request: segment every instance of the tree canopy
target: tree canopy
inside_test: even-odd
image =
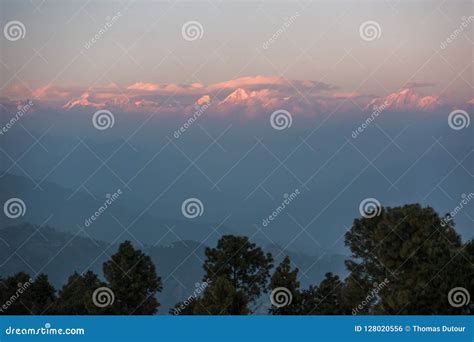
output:
[[[421,207],[418,203],[397,207],[378,208],[376,216],[356,218],[345,236],[345,242],[352,255],[345,263],[350,274],[343,279],[329,272],[320,282],[303,289],[299,279],[300,270],[287,255],[275,268],[273,257],[244,236],[223,235],[214,248],[206,248],[203,269],[205,285],[169,310],[172,315],[247,315],[255,312],[264,313],[261,308],[273,315],[433,314],[444,315],[474,313],[474,240],[462,242],[452,219],[441,218],[431,207]],[[0,280],[0,314],[19,315],[61,314],[66,315],[151,315],[156,313],[160,305],[156,296],[164,287],[149,256],[134,248],[130,241],[125,241],[103,266],[104,279],[91,271],[80,274],[75,271],[57,293],[44,273],[32,277],[23,271]],[[462,297],[455,297],[454,291],[461,291]]]

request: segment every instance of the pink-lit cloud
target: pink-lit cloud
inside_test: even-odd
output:
[[[333,97],[337,99],[351,99],[363,97],[368,97],[369,95],[358,93],[360,92],[336,92],[332,94]]]
[[[281,77],[267,76],[249,76],[207,85],[196,83],[183,85],[179,84],[163,84],[147,82],[138,82],[125,86],[112,83],[105,85],[86,88],[80,87],[62,87],[50,85],[31,90],[20,85],[10,87],[3,93],[10,99],[23,99],[30,98],[69,110],[74,109],[98,109],[107,108],[133,112],[149,112],[167,114],[187,114],[193,111],[196,106],[201,106],[206,103],[212,103],[208,111],[211,114],[226,115],[237,112],[249,116],[257,115],[263,111],[268,112],[279,109],[285,109],[295,114],[312,115],[335,109],[345,110],[356,108],[370,109],[383,104],[390,109],[397,111],[433,111],[445,103],[437,95],[423,95],[412,89],[433,85],[427,82],[410,82],[401,91],[380,97],[352,91],[342,91],[335,86],[321,82],[302,80],[289,80]]]

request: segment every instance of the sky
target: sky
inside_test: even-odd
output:
[[[143,214],[182,219],[181,204],[185,198],[199,197],[206,206],[204,221],[219,223],[231,214],[226,225],[249,235],[267,213],[272,212],[284,195],[301,188],[303,194],[290,210],[301,224],[285,216],[273,224],[272,239],[291,245],[296,232],[300,235],[295,247],[314,248],[313,241],[300,233],[300,224],[331,249],[334,243],[343,249],[342,235],[359,212],[359,203],[365,198],[376,198],[389,207],[413,202],[433,206],[442,214],[455,207],[472,182],[473,167],[472,130],[469,113],[474,108],[472,57],[474,14],[472,1],[226,1],[168,2],[136,1],[0,1],[0,112],[3,126],[0,132],[0,158],[5,170],[42,183],[48,181],[98,199],[120,187],[131,191],[126,205],[137,211],[123,219],[132,227]],[[466,213],[456,218],[462,233],[470,235],[472,219]],[[95,232],[100,240],[109,234],[105,230]],[[67,226],[71,222],[57,220],[53,226]],[[18,108],[28,112],[19,119]]]
[[[307,89],[289,84],[278,97],[290,92],[306,102],[308,97],[360,97],[361,109],[376,98],[396,93],[409,85],[423,96],[441,96],[451,104],[465,104],[472,99],[472,70],[473,10],[471,1],[366,1],[260,2],[202,1],[195,2],[109,1],[2,1],[0,19],[3,27],[12,20],[19,20],[25,27],[24,38],[13,41],[6,39],[5,32],[0,41],[1,96],[16,99],[36,97],[42,100],[59,100],[63,106],[87,92],[97,95],[103,87],[115,88],[114,93],[137,95],[137,84],[148,84],[151,90],[162,89],[166,85],[200,86],[203,92],[188,92],[197,100],[208,93],[207,87],[240,78],[263,76],[273,80],[308,81],[326,85],[332,91],[316,89],[317,95]],[[185,39],[182,26],[191,21],[199,23],[198,39]],[[362,33],[361,26],[367,22],[375,22],[375,39],[369,31]],[[272,89],[273,81],[269,81],[260,89]],[[168,90],[174,92],[184,88],[170,86]],[[223,100],[230,93],[225,90],[219,100]]]
[[[177,241],[193,241],[212,247],[223,234],[244,235],[259,246],[275,249],[274,257],[288,253],[309,283],[327,271],[346,275],[342,260],[351,255],[344,238],[356,218],[382,214],[380,209],[417,203],[432,207],[441,217],[449,212],[463,241],[473,238],[474,161],[472,111],[474,107],[472,53],[474,26],[473,0],[367,1],[218,1],[0,0],[0,204],[5,212],[0,217],[0,228],[26,222],[74,234],[61,249],[74,248],[76,235],[114,244],[129,239],[136,246],[172,246]],[[23,209],[15,222],[6,204],[18,202]],[[192,278],[196,267],[183,261],[177,267]],[[103,212],[102,205],[120,189],[120,197]],[[168,289],[182,286],[174,271],[167,276],[173,284]],[[399,233],[386,224],[386,238]],[[55,265],[49,261],[38,270],[28,267],[38,273]],[[85,221],[100,211],[100,217],[92,224]]]

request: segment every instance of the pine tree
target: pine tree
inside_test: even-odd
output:
[[[318,314],[329,315],[338,315],[344,313],[344,304],[342,300],[343,283],[338,276],[333,274],[329,272],[325,274],[325,277],[318,286],[316,298],[318,302],[317,305],[316,310]]]
[[[218,277],[206,290],[202,298],[197,301],[194,306],[193,314],[198,315],[245,315],[251,313],[247,307],[248,305],[248,300],[242,290],[236,290],[232,285],[230,281],[224,277]]]
[[[302,290],[299,297],[300,298],[298,310],[298,315],[317,315],[317,309],[319,304],[318,295],[318,286],[311,285],[306,289]]]
[[[326,273],[324,278],[318,286],[311,286],[301,292],[300,297],[299,314],[306,315],[339,315],[346,314],[350,311],[346,309],[346,305],[343,300],[343,283],[338,276],[331,273]]]
[[[49,283],[47,275],[39,274],[35,281],[26,273],[20,272],[5,279],[0,285],[0,297],[1,303],[0,310],[0,314],[13,315],[30,315],[48,314],[55,299],[55,288]]]
[[[368,314],[371,307],[377,300],[378,298],[374,296],[370,296],[373,286],[365,275],[357,268],[357,264],[350,260],[346,261],[346,266],[351,272],[344,281],[341,294],[341,300],[344,306],[343,308],[344,314],[361,315]]]
[[[139,250],[135,250],[129,240],[120,245],[117,253],[112,256],[110,261],[104,263],[103,268],[104,274],[114,294],[115,298],[113,306],[119,314],[148,315],[155,314],[158,310],[159,304],[156,298],[156,294],[162,290],[161,278],[157,276],[154,265],[150,258]]]
[[[466,289],[469,291],[470,295],[470,302],[468,306],[468,310],[465,312],[472,315],[474,314],[474,240],[469,240],[471,241],[466,242],[464,246],[464,251],[472,267],[470,268],[468,272],[465,276],[467,280],[466,285]]]
[[[67,315],[84,315],[93,314],[97,315],[114,313],[113,309],[109,307],[99,308],[94,304],[92,299],[94,291],[98,288],[107,286],[104,282],[100,281],[97,275],[91,271],[89,271],[83,275],[76,273],[70,276],[67,283],[63,287],[59,294],[54,306],[56,314]]]
[[[204,279],[208,279],[212,281],[214,286],[218,286],[216,281],[220,278],[226,278],[241,301],[245,300],[253,304],[261,294],[267,291],[269,273],[272,267],[273,258],[270,253],[264,254],[261,248],[250,242],[247,237],[242,237],[230,235],[225,235],[219,240],[216,248],[206,248],[205,252],[206,258],[204,265],[205,275]],[[225,287],[222,279],[219,286]]]
[[[291,263],[290,259],[287,255],[278,267],[277,266],[271,279],[270,285],[270,289],[274,290],[280,287],[287,289],[291,295],[291,302],[287,305],[281,307],[273,306],[269,309],[269,313],[276,315],[291,315],[298,314],[300,310],[301,301],[301,297],[299,289],[301,283],[297,280],[298,276],[298,267],[291,271]]]
[[[49,283],[48,276],[44,274],[39,274],[36,278],[31,287],[30,292],[33,299],[33,304],[31,310],[33,314],[38,315],[46,314],[51,313],[53,304],[56,299],[56,291],[54,287]]]
[[[34,280],[25,272],[20,272],[3,280],[0,286],[0,297],[1,303],[0,310],[0,314],[5,315],[28,315],[33,314],[34,301],[30,291]]]
[[[456,232],[452,221],[442,221],[438,214],[430,207],[422,208],[418,203],[394,208],[383,208],[377,217],[356,219],[345,240],[352,252],[355,261],[351,266],[351,271],[357,270],[369,284],[379,284],[387,279],[390,283],[377,294],[378,300],[373,304],[369,312],[387,314],[459,314],[469,312],[467,306],[456,308],[449,304],[448,297],[449,291],[457,286],[472,290],[473,264],[466,261],[470,259],[465,246]]]

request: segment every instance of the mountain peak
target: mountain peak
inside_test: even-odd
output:
[[[424,96],[409,88],[404,88],[399,91],[391,94],[387,96],[373,99],[366,107],[366,109],[372,109],[375,107],[381,107],[392,110],[399,111],[411,110],[430,111],[438,108],[441,104],[440,100],[438,96]]]
[[[251,96],[242,88],[238,88],[230,94],[222,101],[221,100],[220,104],[237,104],[242,102],[248,99]]]
[[[64,105],[63,104],[63,108],[67,109],[71,109],[75,107],[88,107],[100,108],[104,107],[100,104],[94,103],[90,101],[89,100],[90,96],[91,96],[89,92],[85,92],[77,99],[73,99],[69,101]]]

